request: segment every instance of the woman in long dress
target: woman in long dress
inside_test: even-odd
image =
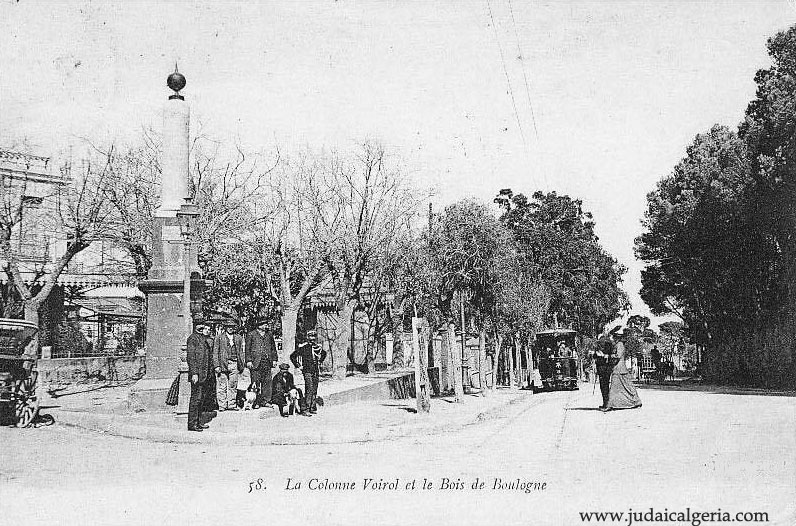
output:
[[[625,348],[623,343],[618,338],[618,334],[614,334],[615,344],[615,353],[613,357],[616,362],[613,368],[610,379],[609,398],[607,410],[616,409],[627,409],[641,407],[642,403],[625,363]]]

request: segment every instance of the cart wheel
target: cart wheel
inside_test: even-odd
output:
[[[21,382],[17,391],[17,397],[15,411],[17,421],[16,426],[20,428],[25,428],[30,426],[37,416],[39,409],[39,400],[35,393],[36,385],[36,375],[34,374],[25,379]]]
[[[34,396],[32,397],[22,397],[17,400],[16,409],[16,415],[17,421],[16,426],[20,428],[24,428],[28,427],[32,424],[38,413],[39,409],[39,403],[38,398]]]

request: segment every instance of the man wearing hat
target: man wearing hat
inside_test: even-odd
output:
[[[209,326],[199,320],[195,324],[195,331],[187,338],[187,357],[188,371],[191,389],[188,412],[188,431],[201,431],[207,428],[200,420],[201,408],[205,385],[210,374],[212,363],[211,349],[208,342]]]
[[[311,330],[306,333],[306,341],[299,344],[294,352],[290,354],[290,359],[294,366],[300,369],[304,378],[305,386],[305,406],[309,413],[317,413],[317,391],[319,380],[319,372],[320,364],[326,359],[326,352],[321,346],[317,344],[317,334],[315,330]]]
[[[247,333],[244,344],[247,366],[251,372],[251,380],[258,390],[257,407],[270,404],[272,384],[271,368],[276,366],[278,358],[274,337],[268,329],[268,323],[264,320],[257,323],[257,328]]]
[[[608,333],[600,337],[596,343],[595,360],[602,398],[602,403],[599,409],[605,411],[608,407],[610,388],[610,381],[613,365],[611,361],[614,346],[611,337],[619,331],[622,327],[617,326]]]
[[[289,371],[290,366],[286,363],[279,364],[279,371],[274,377],[272,381],[272,395],[271,402],[279,407],[280,415],[286,417],[293,414],[294,411],[303,416],[312,416],[301,410],[301,399],[299,390],[295,387],[293,375]]]
[[[236,393],[238,377],[238,373],[243,371],[246,362],[245,358],[243,338],[235,333],[235,324],[231,319],[224,322],[224,331],[215,338],[213,344],[213,351],[216,379],[216,394],[219,411],[230,410],[237,410],[236,399]]]

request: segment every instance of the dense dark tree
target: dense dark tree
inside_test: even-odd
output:
[[[704,347],[702,370],[714,380],[765,385],[793,385],[796,369],[793,353],[796,330],[793,314],[796,303],[796,207],[796,114],[796,26],[769,39],[768,48],[773,65],[756,73],[757,94],[749,104],[737,134],[725,127],[715,126],[707,133],[699,135],[675,169],[649,194],[644,223],[646,230],[636,241],[636,254],[648,264],[642,275],[642,297],[656,314],[669,312],[678,314],[687,324],[672,331],[661,326],[661,341],[679,340],[681,330]]]
[[[501,220],[512,232],[526,270],[547,287],[550,293],[550,324],[554,313],[560,325],[570,325],[581,333],[594,336],[609,322],[617,317],[628,305],[627,297],[620,287],[622,276],[626,271],[601,245],[595,233],[591,214],[582,210],[582,202],[565,195],[537,192],[529,200],[524,194],[515,194],[509,189],[503,189],[495,200],[503,209]]]
[[[780,284],[780,292],[789,293],[791,309],[796,303],[796,262],[794,258],[796,254],[796,210],[793,205],[796,195],[796,113],[793,108],[796,103],[796,26],[778,34],[768,40],[768,49],[773,65],[756,73],[755,80],[757,87],[756,98],[748,104],[745,121],[739,127],[739,135],[747,144],[756,182],[754,214],[757,234],[768,242],[777,257],[770,265],[769,270],[773,279]],[[784,305],[784,298],[776,298]]]
[[[747,322],[757,317],[770,295],[769,263],[773,256],[771,248],[756,230],[757,219],[749,214],[754,208],[754,183],[746,144],[727,127],[715,126],[707,133],[698,135],[687,151],[686,156],[647,198],[648,206],[644,221],[645,231],[636,241],[636,255],[648,264],[642,272],[642,297],[655,314],[675,313],[692,327],[700,340],[707,342],[727,324]]]
[[[647,316],[637,315],[633,315],[628,318],[626,324],[627,328],[631,330],[636,333],[640,336],[644,334],[651,324],[651,320]]]

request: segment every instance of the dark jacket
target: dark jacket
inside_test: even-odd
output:
[[[613,365],[611,361],[611,356],[614,352],[614,345],[610,338],[603,336],[596,341],[597,349],[608,356],[595,356],[595,362],[599,373],[607,372],[609,375]]]
[[[242,372],[246,362],[244,344],[243,338],[238,334],[233,335],[233,345],[230,344],[228,335],[225,332],[216,336],[213,345],[213,354],[215,366],[220,368],[222,372],[230,372],[228,366],[228,361],[236,361],[238,372]]]
[[[284,375],[280,372],[272,380],[272,396],[271,403],[279,405],[285,405],[286,403],[287,394],[290,390],[295,388],[294,379],[292,374],[288,372]]]
[[[273,336],[270,332],[266,332],[263,336],[255,329],[247,333],[245,340],[245,354],[247,362],[252,362],[252,368],[256,370],[270,370],[273,362],[278,361],[278,356],[275,343]]]
[[[326,359],[327,352],[319,345],[307,342],[299,343],[297,348],[290,356],[290,360],[296,368],[302,367],[302,372],[313,373],[319,373],[320,364]]]
[[[205,381],[209,375],[209,371],[214,367],[212,358],[210,345],[206,337],[198,333],[194,332],[187,338],[187,362],[189,370],[189,379],[196,375],[200,384]]]

